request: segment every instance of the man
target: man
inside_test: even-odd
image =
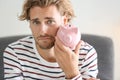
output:
[[[5,76],[5,80],[65,80],[63,79],[72,80],[89,80],[87,79],[94,80],[94,78],[96,78],[98,72],[97,65],[97,54],[94,48],[87,43],[83,41],[80,41],[77,45],[74,51],[73,51],[69,48],[63,45],[60,40],[56,37],[56,34],[58,30],[58,28],[62,25],[70,24],[71,19],[74,17],[74,13],[71,4],[69,0],[25,0],[25,3],[24,3],[22,15],[20,16],[20,20],[26,20],[29,22],[31,31],[33,36],[29,36],[25,38],[19,40],[11,44],[5,49],[4,54],[4,64]]]

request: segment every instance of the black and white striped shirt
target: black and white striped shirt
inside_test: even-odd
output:
[[[48,62],[42,58],[39,54],[36,49],[34,40],[32,36],[29,36],[12,43],[5,49],[4,54],[4,79],[7,80],[65,80],[65,75],[63,71],[61,69],[57,63],[54,63]],[[87,43],[83,41],[82,42],[79,55],[79,65],[80,75],[76,77],[73,79],[71,80],[84,80],[91,77],[96,77],[98,72],[97,63],[97,54],[95,50],[92,46]]]

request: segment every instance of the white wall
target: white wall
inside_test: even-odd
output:
[[[76,21],[74,23],[78,25],[83,33],[87,33],[92,34],[101,35],[110,37],[114,41],[115,57],[115,71],[114,76],[115,74],[115,80],[120,80],[120,59],[119,61],[120,57],[120,0],[78,0],[74,1],[76,0],[70,0],[72,1],[74,5],[75,11],[77,15]]]
[[[120,69],[120,60],[119,62],[120,56],[120,21],[120,0],[71,0],[73,4],[75,11],[77,17],[74,19],[73,24],[74,24],[79,27],[82,33],[94,34],[99,35],[107,36],[113,39],[114,43],[115,51],[115,80],[120,80],[120,75],[119,77]],[[29,29],[29,26],[27,22],[23,22],[18,20],[17,15],[20,15],[20,13],[22,9],[22,4],[24,0],[0,0],[0,37],[7,36],[15,35],[26,34],[31,33]]]
[[[29,28],[28,30],[29,27],[27,23],[28,22],[19,21],[18,18],[18,14],[19,16],[22,10],[22,5],[24,0],[0,0],[0,37],[5,36],[15,35],[31,33],[30,32]]]

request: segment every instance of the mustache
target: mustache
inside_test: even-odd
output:
[[[41,35],[37,36],[37,39],[45,37],[54,38],[56,37],[51,35],[45,34],[43,35]]]

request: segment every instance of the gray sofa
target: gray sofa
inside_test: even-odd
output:
[[[98,54],[98,67],[99,71],[98,78],[100,78],[102,80],[114,80],[114,54],[113,43],[111,39],[107,37],[94,35],[82,34],[82,39],[90,44],[94,46]],[[5,48],[8,44],[17,40],[26,36],[28,35],[18,35],[20,36],[16,36],[4,37],[0,38],[0,80],[4,80],[4,76],[3,61],[3,52]]]

